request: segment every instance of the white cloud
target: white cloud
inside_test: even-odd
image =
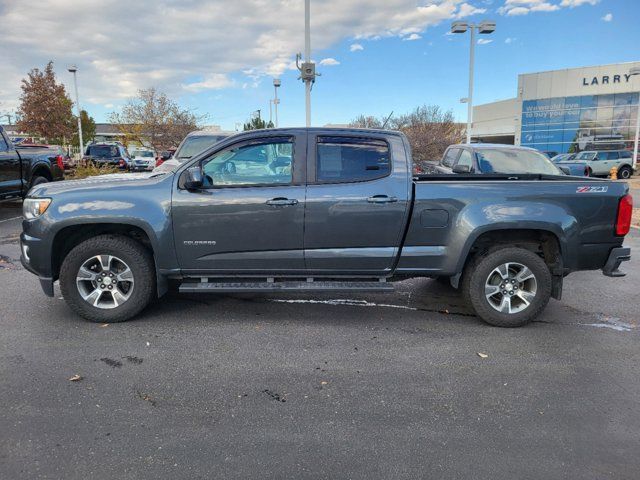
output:
[[[559,5],[562,7],[570,7],[572,8],[587,4],[592,5],[596,5],[601,0],[562,0],[561,4]]]
[[[235,83],[224,74],[215,73],[208,76],[201,81],[184,84],[182,86],[185,90],[193,92],[198,92],[204,90],[213,90],[225,88],[232,86]],[[246,74],[248,72],[242,72]]]
[[[418,40],[422,38],[422,36],[416,33],[413,33],[408,36],[402,39],[404,41],[413,41]]]
[[[353,52],[360,51],[364,50],[364,48],[361,44],[357,43],[355,43],[350,45],[350,51]]]
[[[606,22],[611,22],[613,20],[613,16],[612,13],[606,13],[601,19]]]
[[[486,12],[486,8],[478,8],[472,5],[465,3],[463,3],[460,7],[456,18],[462,18],[478,14],[482,14]]]
[[[478,46],[479,45],[483,45],[488,44],[494,41],[491,39],[486,39],[482,38],[477,41]]]
[[[504,42],[504,43],[509,44],[513,43],[516,39],[515,37],[507,37]]]
[[[320,61],[319,64],[323,66],[335,66],[340,65],[340,62],[334,58],[328,57],[330,58],[325,58]]]
[[[550,12],[559,10],[560,8],[568,5],[564,5],[564,1],[573,2],[577,4],[572,6],[577,6],[581,3],[594,1],[598,0],[563,0],[563,3],[559,5],[546,0],[505,0],[503,6],[498,9],[498,13],[509,16],[527,15],[531,12]]]
[[[295,53],[304,50],[304,2],[296,0],[237,0],[233,2],[202,0],[179,1],[175,0],[38,0],[0,1],[0,24],[3,30],[0,45],[0,105],[3,110],[15,106],[20,94],[20,81],[32,67],[42,68],[52,59],[60,80],[71,86],[71,77],[63,67],[72,63],[77,64],[80,95],[85,103],[119,105],[125,98],[135,95],[138,89],[154,86],[172,95],[256,84],[258,77],[279,75],[293,67]],[[312,29],[314,52],[326,49],[346,39],[358,40],[390,37],[409,38],[443,22],[481,12],[467,0],[430,0],[416,4],[416,0],[327,0],[313,10]],[[252,69],[252,76],[246,83],[241,72]],[[72,18],[74,28],[67,28]]]

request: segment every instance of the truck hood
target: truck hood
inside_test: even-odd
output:
[[[153,172],[146,172],[144,173],[118,173],[95,176],[77,180],[67,180],[59,182],[44,183],[36,186],[29,193],[28,197],[45,197],[53,195],[57,195],[72,191],[90,190],[97,193],[101,190],[124,189],[139,188],[148,185],[154,185],[174,175],[167,173],[159,175]]]

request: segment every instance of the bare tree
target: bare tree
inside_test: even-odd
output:
[[[350,122],[349,126],[356,128],[382,128],[383,122],[379,119],[373,116],[360,115],[354,119]]]
[[[464,124],[456,123],[452,111],[442,111],[438,105],[423,105],[411,112],[391,119],[391,128],[401,130],[408,138],[412,148],[413,158],[416,162],[439,159],[449,145],[462,142],[464,134]]]
[[[399,130],[406,134],[412,148],[414,162],[439,159],[449,145],[461,142],[464,135],[464,125],[455,122],[452,111],[442,111],[438,105],[423,105],[409,113],[393,117],[387,122],[387,127],[392,129]],[[351,122],[349,126],[367,128],[381,128],[386,119],[381,119],[371,116],[360,115]]]
[[[129,100],[122,108],[121,112],[112,112],[109,119],[125,137],[125,143],[133,141],[150,146],[157,151],[177,146],[188,133],[198,128],[197,124],[201,119],[188,110],[182,108],[165,94],[157,91],[154,87],[146,90],[139,90],[137,97]]]
[[[65,137],[69,138],[73,135],[75,118],[72,113],[72,107],[73,103],[67,94],[64,85],[57,83],[53,67],[53,62],[49,61],[43,72],[36,67],[29,72],[27,78],[22,79],[20,103],[18,114],[20,118],[17,124],[20,131],[45,137],[48,141],[61,142]]]

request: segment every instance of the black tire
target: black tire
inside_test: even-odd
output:
[[[536,254],[526,249],[515,247],[503,247],[491,250],[485,255],[476,257],[466,268],[463,280],[463,292],[478,316],[486,322],[494,326],[503,327],[518,327],[526,324],[533,320],[544,310],[551,296],[552,278],[548,267],[542,258]],[[493,308],[485,295],[485,284],[493,271],[499,266],[506,263],[517,263],[526,267],[534,274],[537,287],[535,296],[523,310],[513,313],[502,313]]]
[[[35,186],[40,184],[49,182],[49,181],[46,177],[40,176],[34,176],[36,177],[32,177],[32,178],[29,189],[33,188]]]
[[[87,240],[74,247],[65,258],[62,264],[59,277],[60,285],[63,297],[72,310],[84,318],[92,322],[109,323],[123,322],[130,319],[142,311],[156,295],[156,277],[154,263],[152,256],[141,244],[129,237],[108,234],[94,237]],[[80,293],[76,280],[80,267],[88,260],[98,255],[110,255],[116,257],[126,263],[132,273],[134,282],[129,298],[120,305],[108,309],[98,308],[85,301]]]
[[[632,175],[632,170],[630,166],[626,165],[623,165],[625,166],[621,167],[617,174],[617,178],[620,179],[629,179]]]

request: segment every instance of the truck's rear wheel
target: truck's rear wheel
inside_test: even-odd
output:
[[[537,317],[546,306],[551,295],[552,278],[549,269],[541,257],[526,249],[514,247],[506,247],[491,251],[485,256],[477,258],[470,264],[465,273],[463,289],[477,315],[491,325],[503,327],[516,327],[524,325]]]
[[[60,282],[61,290],[66,302],[76,313],[90,321],[107,323],[120,322],[130,319],[146,307],[155,294],[155,271],[153,261],[150,254],[141,244],[127,237],[116,235],[101,235],[84,241],[71,250],[63,262],[60,273]]]

